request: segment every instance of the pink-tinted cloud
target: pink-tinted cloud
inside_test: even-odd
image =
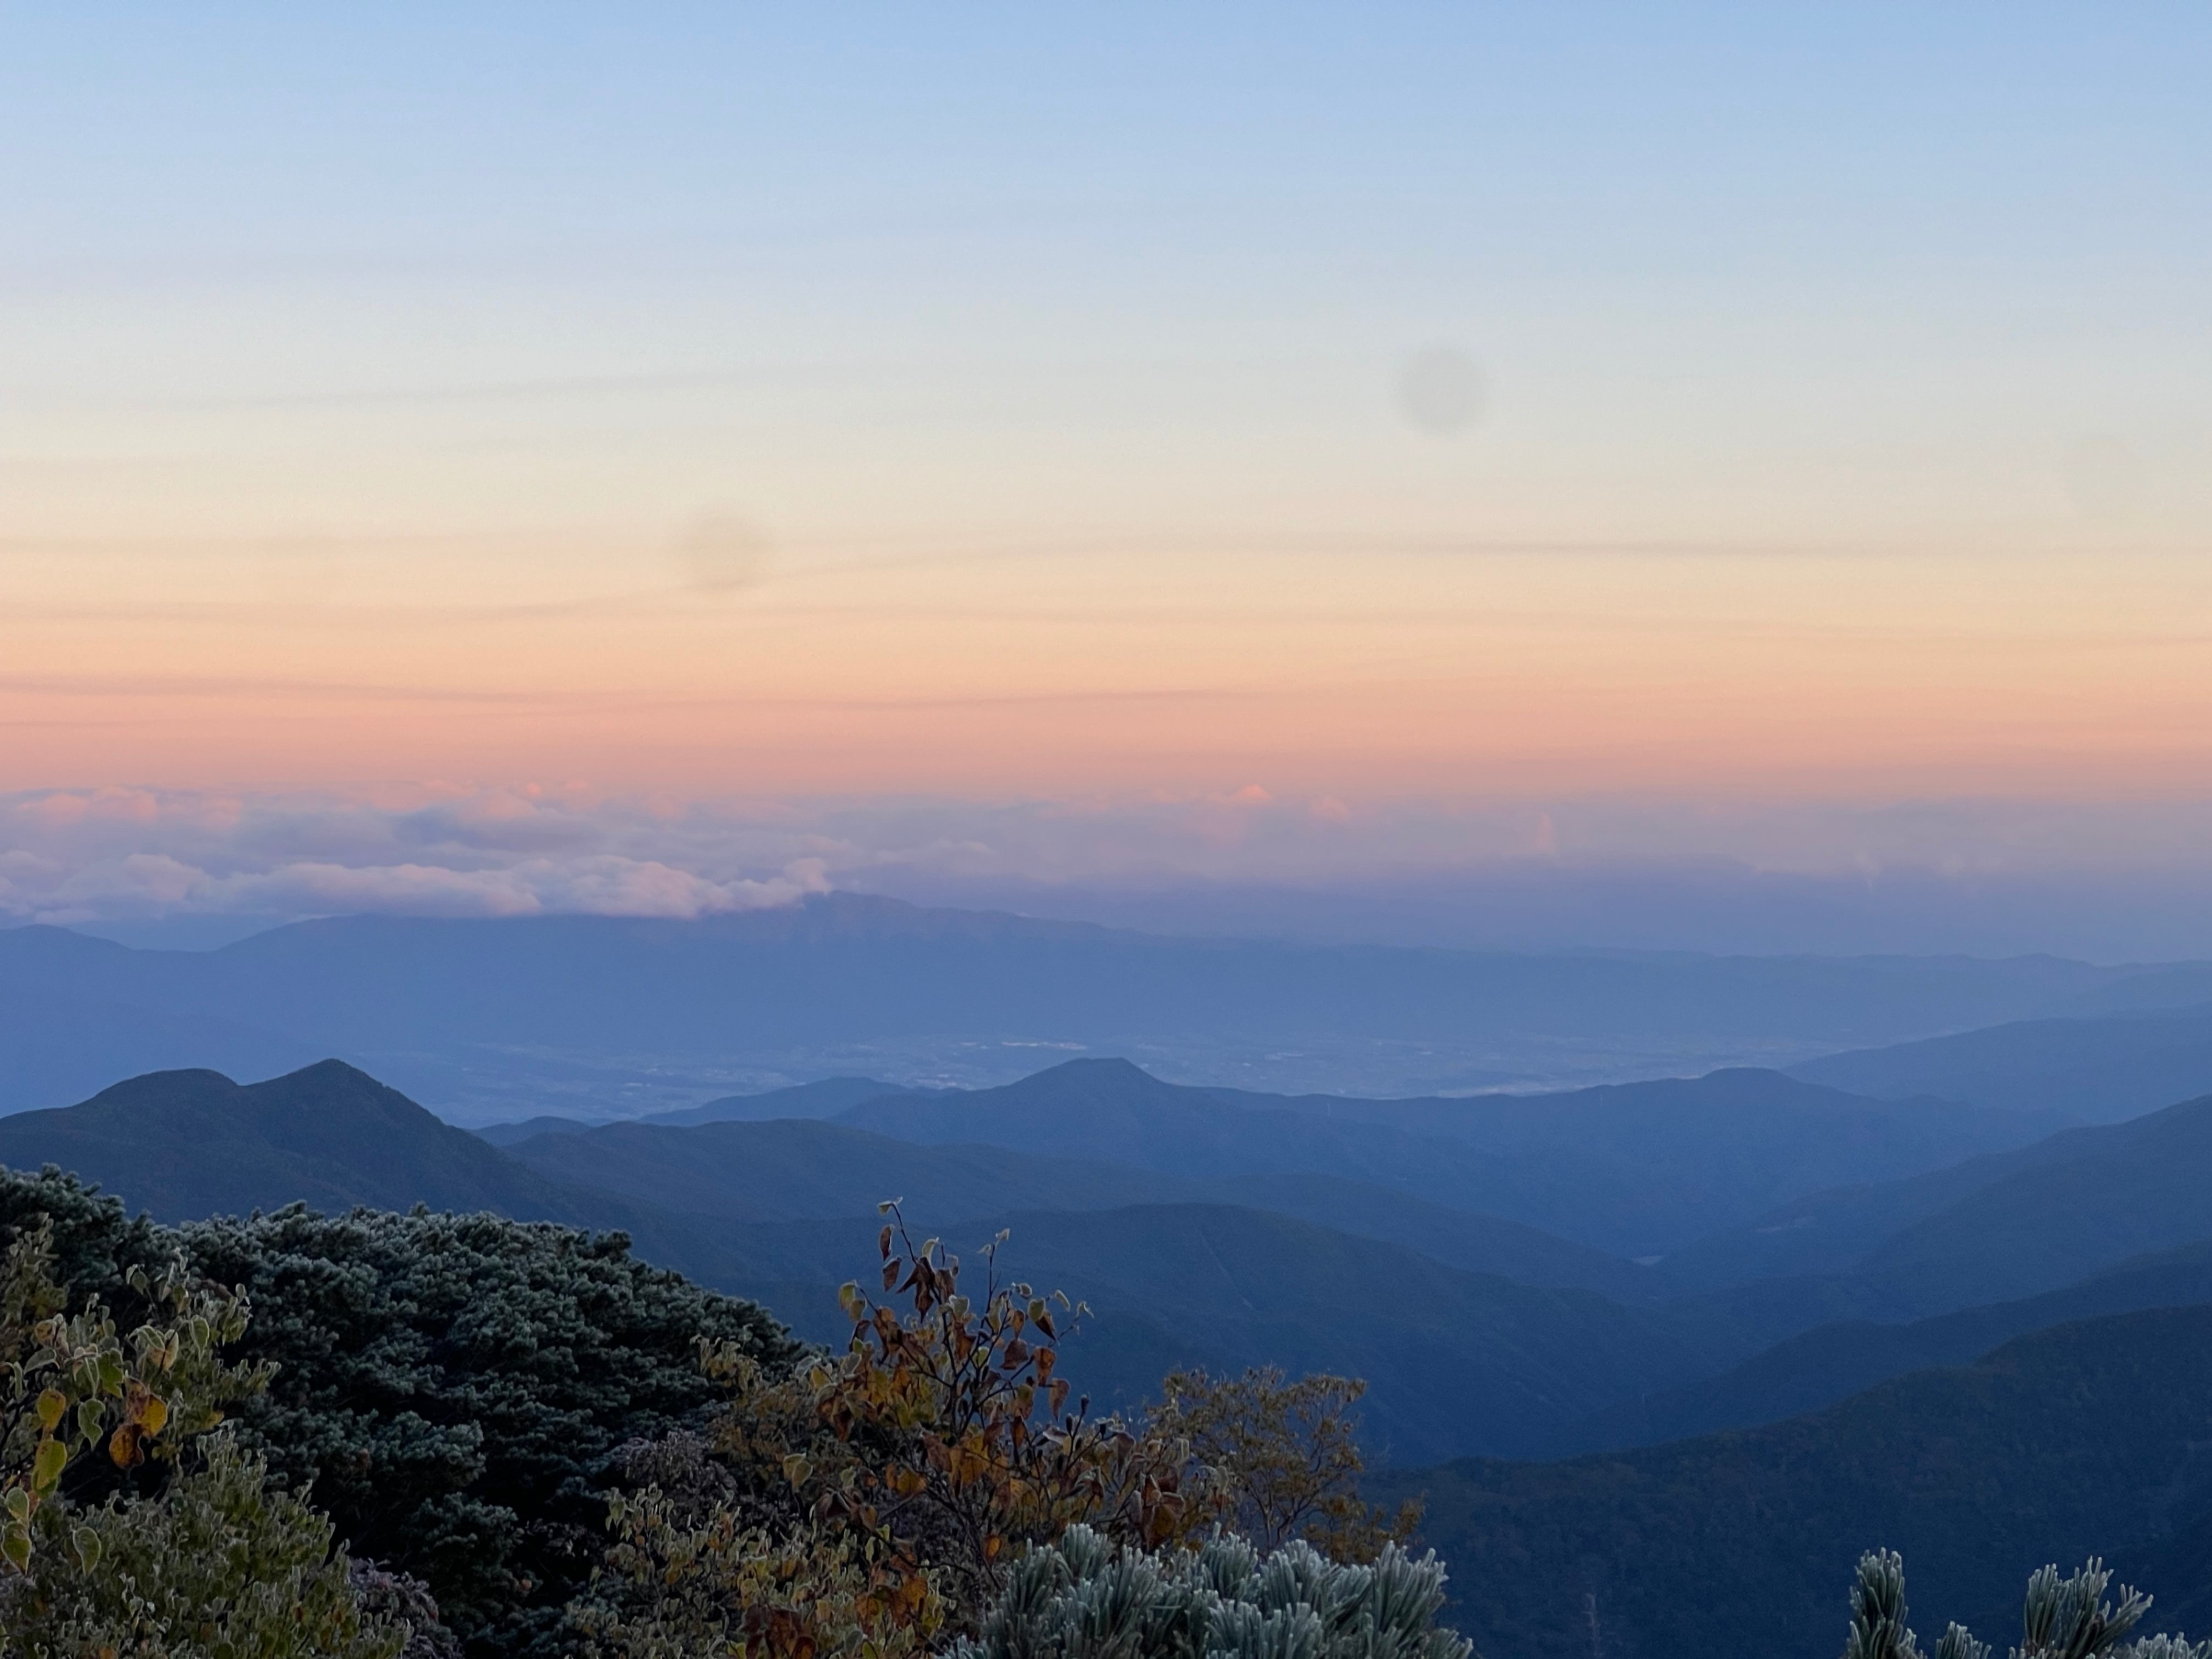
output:
[[[468,917],[568,913],[684,917],[779,905],[835,888],[1202,930],[1590,945],[1693,945],[1750,948],[2087,948],[2138,954],[2212,954],[2185,924],[2212,884],[2212,805],[1911,803],[1856,809],[1655,800],[1394,801],[1337,793],[1317,797],[1236,782],[1206,793],[990,802],[895,799],[703,801],[609,795],[584,787],[380,790],[370,793],[149,791],[49,792],[0,799],[0,918],[98,927],[164,918],[278,919],[367,911]],[[2011,894],[2002,927],[1934,925],[1947,894],[1998,913],[1997,892]],[[1834,922],[1871,904],[1899,907],[1878,926]],[[2127,887],[2102,908],[2081,896],[2101,882]]]

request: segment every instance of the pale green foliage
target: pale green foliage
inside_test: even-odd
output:
[[[1857,1565],[1856,1580],[1851,1593],[1852,1616],[1844,1650],[1844,1659],[1919,1659],[1920,1651],[1906,1621],[1908,1611],[1905,1600],[1902,1559],[1895,1552],[1878,1551],[1863,1555]]]
[[[2128,1587],[2121,1587],[2118,1607],[2103,1599],[2111,1575],[2094,1557],[2082,1569],[2062,1581],[2054,1565],[2047,1565],[2031,1577],[2024,1601],[2022,1654],[2028,1659],[2088,1659],[2088,1656],[2134,1652],[2133,1644],[2123,1648],[2120,1644],[2148,1609],[2151,1598]]]
[[[987,1617],[980,1637],[954,1648],[957,1659],[1471,1659],[1472,1644],[1434,1622],[1444,1599],[1445,1571],[1431,1553],[1415,1558],[1389,1544],[1370,1565],[1334,1563],[1300,1540],[1266,1556],[1241,1537],[1218,1534],[1194,1551],[1117,1548],[1089,1527],[1075,1526],[1054,1546],[1032,1547],[1016,1562],[1005,1595]]]
[[[2106,1595],[2112,1575],[2094,1557],[2083,1568],[2062,1579],[2055,1565],[2045,1565],[2030,1577],[2023,1601],[2021,1644],[2011,1650],[2011,1659],[2212,1659],[2212,1642],[2191,1644],[2183,1638],[2159,1635],[2129,1639],[2152,1603],[2150,1596],[2121,1585],[2116,1602]],[[1921,1659],[1921,1651],[1906,1622],[1902,1559],[1893,1552],[1878,1551],[1862,1556],[1851,1595],[1852,1614],[1844,1659]],[[1991,1649],[1954,1622],[1936,1648],[1936,1659],[1988,1659]]]
[[[52,1226],[44,1217],[15,1232],[0,1260],[0,1574],[28,1567],[37,1530],[33,1522],[74,1459],[104,1443],[111,1461],[121,1469],[173,1455],[179,1446],[221,1421],[225,1407],[265,1385],[266,1370],[227,1364],[220,1351],[245,1330],[249,1312],[243,1296],[192,1280],[176,1260],[157,1277],[133,1267],[125,1277],[128,1290],[149,1311],[144,1322],[122,1334],[106,1307],[91,1299],[74,1316],[64,1310],[64,1296],[52,1273]]]
[[[410,1634],[407,1625],[364,1614],[328,1521],[296,1496],[268,1489],[263,1462],[219,1435],[204,1443],[205,1466],[179,1473],[158,1500],[113,1498],[98,1509],[42,1515],[42,1532],[69,1531],[76,1547],[39,1549],[30,1571],[0,1590],[0,1653],[11,1659],[397,1659]]]

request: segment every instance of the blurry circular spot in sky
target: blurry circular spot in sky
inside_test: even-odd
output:
[[[690,586],[706,592],[731,592],[756,585],[765,576],[771,550],[767,536],[750,520],[735,513],[720,510],[704,514],[691,522],[678,537],[675,549],[678,567]]]
[[[1408,422],[1419,429],[1442,436],[1458,433],[1474,425],[1482,411],[1485,388],[1480,370],[1469,355],[1451,347],[1434,346],[1415,352],[1402,364],[1397,382],[1398,405]]]

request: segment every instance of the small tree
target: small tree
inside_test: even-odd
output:
[[[1334,1376],[1288,1382],[1275,1370],[1219,1380],[1187,1372],[1168,1379],[1165,1402],[1140,1426],[1093,1418],[1060,1373],[1059,1345],[1085,1310],[996,1275],[997,1239],[983,1251],[981,1285],[963,1292],[960,1262],[933,1239],[915,1243],[894,1203],[878,1240],[882,1301],[848,1283],[840,1293],[853,1330],[845,1351],[792,1376],[708,1344],[703,1358],[732,1392],[708,1442],[678,1434],[624,1449],[630,1492],[610,1506],[616,1543],[590,1599],[572,1610],[572,1626],[595,1651],[635,1659],[711,1654],[758,1659],[902,1659],[942,1635],[974,1636],[1009,1592],[1009,1571],[1078,1534],[1136,1564],[1181,1557],[1202,1533],[1248,1528],[1270,1549],[1269,1575],[1339,1572],[1313,1546],[1391,1565],[1379,1578],[1325,1577],[1331,1596],[1357,1585],[1425,1586],[1397,1546],[1416,1512],[1389,1519],[1358,1500],[1359,1460],[1349,1412],[1363,1385]],[[1450,1637],[1440,1649],[1404,1650],[1398,1659],[1464,1659],[1465,1644]],[[1258,1556],[1235,1541],[1204,1546],[1218,1565]]]
[[[1269,1550],[1301,1538],[1337,1560],[1372,1561],[1387,1545],[1409,1541],[1422,1512],[1419,1501],[1408,1502],[1394,1516],[1362,1501],[1357,1484],[1364,1468],[1352,1409],[1365,1391],[1364,1381],[1319,1373],[1289,1382],[1279,1368],[1249,1368],[1240,1376],[1215,1378],[1202,1370],[1178,1371],[1164,1379],[1162,1402],[1147,1421],[1153,1437],[1187,1446],[1196,1479],[1186,1483],[1201,1494],[1208,1514],[1220,1524]]]
[[[1058,1372],[1058,1341],[1083,1309],[996,1275],[997,1239],[984,1249],[984,1283],[977,1297],[960,1290],[961,1263],[933,1238],[916,1244],[895,1203],[878,1240],[882,1286],[906,1305],[876,1301],[852,1283],[839,1293],[854,1329],[845,1353],[784,1382],[740,1358],[727,1366],[738,1392],[720,1428],[720,1449],[754,1472],[774,1471],[807,1517],[849,1530],[894,1570],[931,1572],[943,1589],[953,1625],[966,1628],[1002,1588],[1006,1565],[1021,1544],[1054,1539],[1079,1521],[1144,1545],[1179,1538],[1198,1518],[1182,1492],[1182,1453],[1113,1419],[1094,1419]]]

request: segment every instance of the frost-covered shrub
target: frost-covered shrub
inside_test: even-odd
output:
[[[2084,1567],[2062,1580],[2055,1565],[2045,1565],[2030,1577],[2024,1597],[2022,1643],[2010,1650],[2010,1659],[2212,1659],[2212,1641],[2193,1644],[2180,1636],[2154,1635],[2130,1639],[2131,1633],[2150,1607],[2152,1597],[2123,1585],[2115,1603],[2105,1596],[2112,1575],[2094,1557]],[[1844,1659],[1921,1659],[1922,1652],[1908,1624],[1902,1559],[1894,1552],[1877,1551],[1862,1556],[1851,1595],[1852,1614]],[[1953,1622],[1936,1647],[1936,1659],[1990,1659],[1992,1649]]]
[[[1444,1598],[1445,1571],[1431,1553],[1413,1558],[1392,1543],[1369,1565],[1334,1562],[1300,1540],[1265,1556],[1241,1537],[1218,1535],[1195,1551],[1118,1549],[1088,1527],[1075,1526],[1055,1546],[1032,1547],[1014,1565],[1005,1595],[986,1618],[980,1638],[957,1645],[955,1659],[1198,1659],[1214,1654],[1242,1659],[1470,1659],[1472,1644],[1434,1622]]]
[[[408,1574],[393,1572],[378,1563],[354,1559],[349,1568],[349,1581],[365,1617],[407,1625],[411,1632],[398,1659],[460,1659],[462,1649],[459,1638],[442,1623],[435,1600],[426,1583]]]
[[[58,1535],[42,1544],[27,1571],[0,1583],[0,1656],[22,1659],[398,1659],[411,1633],[408,1622],[367,1607],[330,1522],[300,1498],[270,1487],[262,1460],[223,1433],[202,1442],[205,1466],[181,1472],[158,1498],[114,1498],[98,1508],[40,1511],[40,1525]]]

